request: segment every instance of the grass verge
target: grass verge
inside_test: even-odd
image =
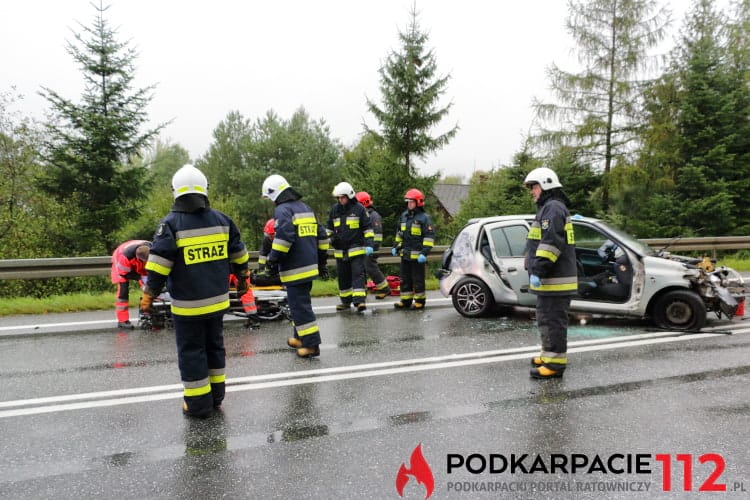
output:
[[[0,303],[0,316],[76,312],[114,309],[114,291],[98,293],[81,293],[62,295],[54,295],[41,299],[25,297],[3,299]],[[338,296],[337,280],[317,280],[313,282],[312,297]],[[130,294],[130,307],[137,307],[140,299],[140,293],[136,290]],[[430,276],[426,281],[427,290],[438,290],[438,280]]]

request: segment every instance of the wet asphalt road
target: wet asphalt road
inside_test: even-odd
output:
[[[228,394],[222,411],[203,421],[184,418],[180,411],[181,389],[172,332],[118,331],[110,327],[111,313],[4,319],[0,327],[0,471],[0,498],[25,498],[398,498],[397,478],[400,465],[419,475],[412,453],[419,443],[433,480],[433,492],[407,474],[402,498],[583,498],[703,498],[712,494],[698,491],[721,461],[724,467],[713,483],[727,485],[722,497],[746,498],[750,489],[750,388],[750,321],[713,320],[702,334],[683,335],[655,330],[638,321],[598,320],[570,327],[569,368],[563,380],[535,381],[528,378],[529,358],[538,348],[536,329],[527,312],[478,320],[465,320],[443,301],[432,297],[425,312],[392,311],[389,303],[366,314],[330,314],[330,303],[316,301],[324,342],[320,359],[300,360],[284,345],[290,327],[282,321],[264,323],[259,330],[244,330],[241,320],[226,322]],[[527,472],[536,456],[548,466],[555,455],[589,462],[574,474],[567,470]],[[526,454],[519,469],[494,473],[481,467],[483,461],[501,465],[501,458]],[[617,473],[624,461],[617,454],[648,462],[636,471]],[[663,464],[655,455],[666,454],[671,465],[671,492],[664,491]],[[613,470],[588,469],[597,458],[613,458]],[[682,465],[689,462],[692,467],[687,490]],[[464,459],[470,466],[450,469],[448,463]],[[707,452],[717,454],[702,464],[698,459]]]

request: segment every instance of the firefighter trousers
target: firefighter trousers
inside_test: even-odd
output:
[[[377,290],[389,289],[389,286],[383,273],[378,266],[377,259],[373,254],[369,256],[366,256],[364,261],[366,274],[371,278]]]
[[[353,257],[348,257],[336,259],[339,293],[340,300],[344,304],[353,304],[357,305],[366,301],[365,275],[365,255],[358,255]]]
[[[555,358],[560,360],[564,365],[566,359],[567,345],[568,313],[572,296],[537,295],[536,314],[537,324],[540,334],[542,346],[542,357]]]
[[[400,266],[400,300],[407,304],[411,304],[412,300],[417,303],[425,304],[426,300],[426,295],[425,274],[426,264],[421,264],[414,260],[410,260],[402,259]]]
[[[310,293],[312,288],[312,281],[296,284],[286,284],[287,300],[294,325],[294,337],[301,340],[303,347],[315,347],[321,343],[321,339],[316,317],[313,310]]]
[[[173,315],[178,357],[178,364],[184,389],[184,400],[187,405],[187,411],[191,414],[199,416],[205,415],[221,405],[225,394],[225,368],[226,364],[223,334],[223,312],[212,316],[197,318],[187,318],[183,316]]]

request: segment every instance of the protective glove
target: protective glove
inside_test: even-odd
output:
[[[323,267],[319,267],[319,277],[323,280],[327,280],[331,277],[330,276],[327,266],[321,266]]]
[[[427,263],[427,257],[423,254],[419,254],[417,261],[420,264],[424,264],[426,261]]]
[[[393,247],[391,251],[391,253],[393,256],[397,256],[398,255],[398,251],[397,248]]]
[[[248,275],[238,275],[237,278],[237,283],[236,288],[237,296],[240,297],[245,294],[248,290],[249,286]],[[247,271],[244,272],[247,273]]]
[[[529,282],[531,286],[537,288],[541,286],[541,279],[536,275],[533,274],[529,276]]]
[[[153,301],[154,297],[148,292],[144,291],[140,301],[140,311],[145,314],[153,314]]]
[[[372,255],[374,250],[373,247],[369,246],[366,246],[365,248],[365,252],[366,256],[368,256]]]

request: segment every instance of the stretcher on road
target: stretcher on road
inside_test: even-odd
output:
[[[253,285],[250,288],[254,294],[257,311],[254,315],[247,313],[241,299],[234,288],[230,288],[230,310],[226,313],[239,317],[247,318],[245,325],[249,327],[257,325],[257,320],[264,321],[271,321],[279,319],[291,319],[287,298],[287,291],[280,285],[257,286]],[[139,328],[146,330],[158,330],[172,327],[171,300],[168,293],[163,293],[153,299],[152,312],[148,313],[139,310]]]

